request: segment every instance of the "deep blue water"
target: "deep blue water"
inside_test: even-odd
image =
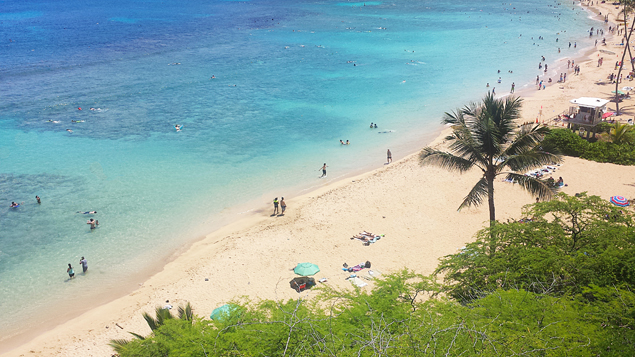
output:
[[[387,147],[399,158],[422,146],[438,128],[442,113],[482,96],[487,81],[505,94],[513,81],[519,89],[533,81],[541,54],[551,63],[558,58],[577,55],[589,42],[585,30],[597,26],[579,6],[534,0],[505,4],[495,1],[376,1],[372,2],[259,0],[245,1],[61,1],[0,1],[0,282],[0,308],[5,312],[0,329],[8,333],[31,323],[54,303],[61,307],[90,303],[92,297],[116,287],[164,259],[177,248],[199,237],[201,233],[236,217],[232,207],[258,208],[273,198],[319,185],[356,170],[382,166]],[[67,282],[66,265],[71,262],[78,270],[81,255],[89,259],[89,274]],[[101,227],[92,232],[85,223],[88,216],[75,212],[94,210]],[[323,162],[329,164],[329,179],[317,180]],[[567,41],[577,41],[578,49],[565,48]],[[11,201],[24,202],[18,209],[8,208]],[[180,133],[173,130],[176,123],[186,125]],[[351,140],[351,146],[342,147],[338,140]],[[380,123],[377,130],[368,129],[369,122]],[[35,204],[35,195],[42,197],[42,205]]]

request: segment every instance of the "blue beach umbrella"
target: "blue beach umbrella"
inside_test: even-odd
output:
[[[610,202],[617,206],[621,207],[625,207],[630,205],[629,201],[624,197],[622,196],[613,196],[610,198]]]
[[[210,316],[211,319],[216,320],[221,320],[224,318],[228,317],[237,309],[236,305],[229,304],[225,304],[225,305],[219,307],[213,310],[213,311]]]
[[[300,263],[294,268],[294,272],[299,275],[304,276],[308,276],[313,275],[320,271],[319,267],[317,265],[310,263],[306,262],[308,263]]]

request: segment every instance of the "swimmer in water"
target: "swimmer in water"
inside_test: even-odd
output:
[[[15,202],[12,201],[11,205],[10,206],[11,208],[15,208],[19,206],[19,204]]]
[[[349,139],[348,141],[347,139],[345,144],[347,145],[350,145]]]
[[[212,75],[211,79],[216,79],[215,75]]]
[[[176,131],[181,131],[181,129],[186,125],[179,125],[177,124],[173,127],[175,127]]]
[[[96,229],[99,224],[100,223],[92,218],[88,220],[86,224],[88,224],[90,225],[90,229]]]
[[[340,138],[340,142],[342,145],[346,145],[345,144]]]
[[[78,211],[75,213],[88,214],[95,214],[98,212],[96,211],[89,211],[81,212],[83,211]]]
[[[41,200],[39,196],[36,195],[35,197],[38,204],[41,204]]]
[[[72,133],[74,132],[70,129],[66,129],[67,132]]]

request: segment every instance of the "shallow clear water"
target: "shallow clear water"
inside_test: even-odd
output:
[[[198,237],[204,228],[217,227],[233,217],[228,208],[249,204],[256,208],[278,196],[315,186],[359,169],[382,166],[387,148],[398,158],[421,146],[437,130],[442,113],[483,95],[487,81],[502,95],[514,81],[519,89],[534,80],[541,54],[551,61],[576,54],[596,38],[582,40],[588,28],[599,25],[577,6],[533,0],[504,5],[495,1],[405,1],[383,2],[305,1],[102,1],[97,4],[66,0],[32,2],[4,1],[0,21],[0,282],[1,331],[10,332],[41,320],[44,312],[52,306],[64,308],[83,304],[165,260],[177,248]],[[89,260],[89,274],[68,281],[66,266],[71,262],[78,272],[81,255]],[[94,210],[101,226],[92,232],[85,223],[89,216],[75,212]],[[317,180],[323,162],[329,164],[329,179]],[[10,201],[25,202],[17,209],[8,208]],[[569,49],[565,43],[576,40],[579,48]],[[175,123],[186,125],[180,133],[173,129]],[[352,141],[350,146],[340,146],[339,139]],[[369,122],[379,123],[379,129],[368,129]],[[42,197],[42,205],[35,204],[35,195]]]

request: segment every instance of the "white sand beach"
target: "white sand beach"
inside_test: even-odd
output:
[[[298,294],[287,283],[295,276],[291,269],[299,262],[313,262],[322,269],[315,278],[327,278],[326,284],[342,288],[351,287],[342,263],[353,265],[370,260],[373,270],[388,273],[407,268],[423,274],[432,274],[440,257],[457,252],[488,222],[487,206],[457,211],[458,206],[481,175],[476,170],[460,175],[439,168],[419,165],[418,152],[358,176],[332,183],[299,197],[286,197],[287,211],[284,216],[270,217],[272,206],[212,233],[196,243],[129,294],[100,306],[34,337],[28,341],[11,340],[0,343],[0,352],[6,356],[110,356],[114,353],[107,344],[111,339],[130,338],[128,331],[144,334],[151,332],[140,314],[164,305],[167,299],[173,307],[190,301],[197,315],[208,316],[213,309],[233,299],[246,296],[252,299],[294,299],[315,294],[311,290]],[[584,96],[609,97],[615,86],[595,84],[610,74],[621,50],[607,34],[607,46],[599,46],[584,59],[575,62],[581,66],[581,74],[577,76],[567,68],[567,83],[550,83],[545,90],[524,92],[523,121],[543,120],[569,109],[569,99]],[[608,199],[615,194],[635,198],[635,167],[604,164],[567,157],[552,175],[556,178],[562,177],[567,185],[561,191],[571,195],[583,191]],[[500,181],[494,185],[497,219],[502,221],[521,218],[521,207],[536,201],[516,185]],[[363,230],[386,236],[368,246],[349,238]],[[635,113],[635,98],[623,101],[624,120]],[[596,8],[604,14],[611,10],[611,20],[617,12],[614,6],[603,4]],[[431,145],[442,147],[449,131],[445,130]],[[604,57],[604,66],[597,67],[598,57]],[[612,56],[598,49],[614,52]]]

